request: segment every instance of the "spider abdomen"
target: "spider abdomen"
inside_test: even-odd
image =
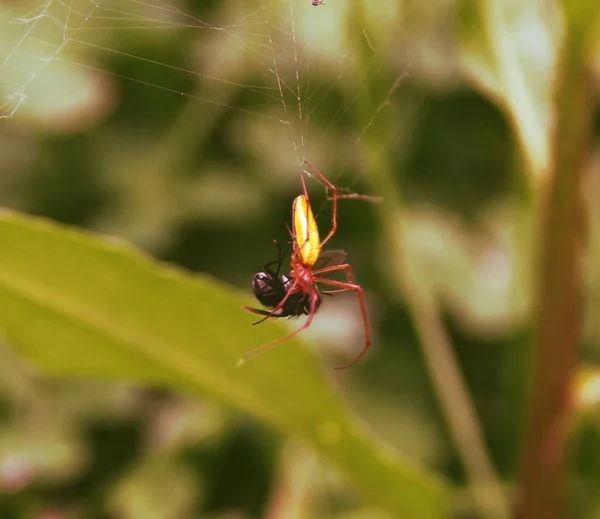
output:
[[[312,211],[308,197],[304,194],[296,197],[293,204],[292,213],[293,237],[296,241],[295,249],[302,264],[309,266],[314,265],[318,259],[321,249],[321,243],[318,229],[314,215]]]

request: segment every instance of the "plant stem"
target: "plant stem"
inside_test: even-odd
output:
[[[570,388],[577,357],[577,348],[580,336],[582,293],[583,229],[585,214],[584,199],[582,195],[585,168],[590,149],[593,107],[592,80],[587,61],[588,36],[593,25],[593,12],[582,15],[582,2],[572,2],[566,10],[567,28],[559,67],[555,101],[555,117],[550,176],[544,192],[541,207],[541,239],[538,262],[540,266],[537,293],[537,326],[533,364],[533,374],[526,428],[522,442],[520,476],[516,516],[523,519],[553,519],[560,516],[566,467],[565,452],[568,430],[573,411]]]

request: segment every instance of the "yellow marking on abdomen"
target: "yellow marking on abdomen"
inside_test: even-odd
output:
[[[308,198],[304,194],[296,197],[293,204],[293,234],[300,257],[304,265],[311,266],[315,264],[318,259],[320,252],[320,237],[316,222]]]

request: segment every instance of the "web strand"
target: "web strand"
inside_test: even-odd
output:
[[[184,98],[189,101],[214,105],[278,124],[287,138],[290,172],[307,159],[319,161],[319,166],[335,179],[336,171],[330,164],[339,163],[339,150],[330,150],[328,144],[353,110],[368,81],[362,79],[376,74],[381,62],[376,60],[349,77],[344,77],[352,68],[353,49],[337,47],[332,56],[330,40],[337,29],[320,24],[335,5],[314,9],[310,2],[302,3],[293,0],[259,6],[242,4],[240,13],[226,8],[210,11],[211,22],[182,7],[166,0],[40,0],[39,8],[12,19],[11,28],[23,29],[0,59],[0,119],[8,119],[14,116],[34,91],[30,87],[50,64],[76,65],[84,70],[141,85]],[[225,43],[249,62],[241,75],[212,63],[207,67],[189,54],[194,44],[202,53],[206,41],[216,47]],[[171,61],[126,45],[130,36],[154,46],[153,38],[182,38],[181,59]],[[379,100],[369,121],[364,128],[354,129],[347,143],[359,144],[401,85],[396,81],[383,101]],[[103,65],[105,61],[113,62],[117,58],[134,66],[113,70]],[[341,11],[329,20],[343,27],[347,7],[337,7]],[[313,123],[313,118],[327,112],[332,106],[336,110],[326,120]],[[237,94],[222,100],[218,94],[221,88],[233,89]],[[177,88],[182,81],[197,86]],[[330,67],[327,61],[333,57],[336,63]],[[246,104],[237,102],[240,97],[249,100]],[[148,67],[155,67],[155,72],[147,73]],[[165,82],[156,80],[165,76]],[[366,37],[366,32],[356,37]]]
[[[39,63],[37,69],[29,72],[29,76],[24,82],[19,85],[20,92],[7,95],[7,102],[0,105],[0,119],[10,117],[15,114],[18,109],[27,97],[27,89],[34,80],[39,72],[45,68],[49,62],[56,58],[69,42],[71,38],[67,36],[68,25],[60,23],[50,12],[50,8],[56,3],[67,7],[67,14],[66,21],[70,20],[72,0],[69,5],[65,4],[59,0],[49,0],[39,13],[30,18],[22,18],[14,20],[14,23],[21,23],[27,25],[25,32],[5,57],[2,63],[3,68],[9,65],[14,56],[18,54],[21,48],[28,39],[33,39],[33,32],[43,20],[48,19],[62,30],[63,36],[62,40],[55,50],[47,56],[39,56]],[[97,1],[92,1],[92,9],[86,14],[82,14],[84,20],[75,29],[75,34],[92,17],[99,5]],[[13,96],[17,96],[18,102],[7,114],[3,113],[4,108],[9,101]]]

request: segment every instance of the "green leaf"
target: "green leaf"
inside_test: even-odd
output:
[[[539,185],[541,177],[547,173],[549,155],[549,139],[552,111],[551,98],[560,34],[559,15],[553,3],[523,2],[519,0],[459,0],[457,15],[458,36],[461,44],[460,61],[466,77],[499,105],[506,113],[520,142],[534,185]]]
[[[235,365],[241,354],[282,335],[278,325],[250,326],[254,318],[239,307],[250,302],[223,284],[205,276],[194,276],[152,262],[119,239],[95,237],[44,221],[5,212],[0,217],[0,326],[12,347],[44,371],[62,376],[108,378],[155,384],[204,396],[208,394],[270,422],[287,434],[299,436],[345,473],[365,498],[391,512],[394,518],[442,518],[449,508],[445,486],[433,476],[390,453],[362,429],[330,382],[327,374],[312,355],[294,340],[248,361],[241,368]]]

